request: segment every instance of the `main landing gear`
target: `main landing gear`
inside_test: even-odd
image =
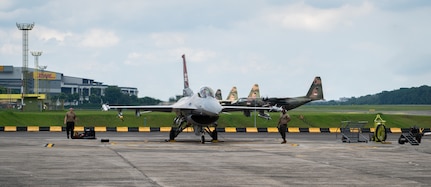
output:
[[[174,142],[176,137],[186,128],[190,126],[191,125],[187,124],[184,116],[177,116],[174,120],[174,122],[169,135],[169,142]],[[184,125],[185,124],[187,125]]]
[[[169,134],[169,142],[175,142],[175,138],[185,129],[191,126],[191,124],[187,122],[184,116],[177,116],[174,120],[173,126]],[[212,140],[211,142],[218,142],[218,135],[216,125],[215,123],[213,131],[209,126],[202,127],[204,126],[195,125],[194,128],[195,134],[201,136],[201,143],[204,144],[205,142],[205,133],[207,133],[211,136]]]
[[[205,132],[209,134],[211,136],[212,140],[211,142],[216,143],[214,142],[218,142],[218,135],[216,126],[214,126],[214,130],[211,130],[211,128],[207,126],[207,127],[204,128],[202,127],[199,128],[203,129],[201,133],[201,143],[204,144],[205,142]]]

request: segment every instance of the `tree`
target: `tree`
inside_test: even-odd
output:
[[[143,105],[156,105],[160,103],[161,101],[162,100],[152,98],[150,97],[142,97],[144,98],[139,98],[139,103]]]
[[[100,103],[101,101],[101,96],[94,94],[93,94],[89,96],[89,103],[96,104]]]
[[[4,87],[0,86],[0,94],[7,94],[7,89]]]
[[[119,87],[115,86],[107,86],[109,87],[105,89],[105,92],[104,101],[110,104],[121,104],[120,100],[121,98],[124,94],[121,93],[121,89]]]

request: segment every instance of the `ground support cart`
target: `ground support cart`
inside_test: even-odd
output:
[[[372,141],[379,142],[385,142],[385,141],[387,137],[387,130],[385,124],[386,121],[381,118],[380,114],[377,114],[375,119],[374,122],[374,132],[372,136],[370,136],[370,140]]]
[[[421,141],[423,134],[423,129],[420,129],[416,127],[413,127],[408,130],[410,131],[406,133],[402,133],[399,138],[398,142],[399,144],[403,144],[407,142],[411,144],[412,145],[418,145],[422,142]]]
[[[341,124],[340,130],[342,138],[341,136],[342,143],[343,142],[348,143],[352,143],[363,142],[368,143],[368,139],[364,136],[362,134],[362,130],[364,126],[369,122],[365,121],[360,121],[356,122],[346,121],[342,121]]]

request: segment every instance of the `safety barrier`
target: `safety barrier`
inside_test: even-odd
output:
[[[107,127],[97,126],[93,128],[97,132],[169,132],[171,129],[171,127]],[[25,131],[30,132],[48,131],[53,132],[60,132],[65,131],[65,127],[61,126],[51,126],[47,127],[31,126],[3,126],[5,127],[0,127],[0,131],[9,132]],[[217,130],[219,132],[234,133],[260,133],[264,132],[269,133],[278,133],[278,129],[275,127],[260,128],[250,127],[223,127],[225,128],[218,127]],[[340,133],[340,128],[307,128],[293,127],[289,127],[287,130],[288,133]],[[388,133],[397,133],[408,132],[410,128],[388,128]],[[362,133],[369,133],[374,132],[375,128],[362,128]],[[76,126],[74,130],[77,131],[84,131],[85,126]],[[189,127],[182,132],[193,132],[193,128]],[[431,132],[431,128],[424,128],[424,132]]]

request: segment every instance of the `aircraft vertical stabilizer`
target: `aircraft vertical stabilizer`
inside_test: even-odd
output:
[[[218,100],[222,100],[222,94],[221,89],[217,89],[216,93],[215,94],[215,98]]]
[[[234,101],[238,100],[238,94],[237,89],[234,85],[234,87],[232,87],[231,91],[230,91],[228,96],[226,100],[230,101]]]
[[[248,96],[248,98],[260,98],[259,84],[258,86],[258,84],[254,84]]]
[[[312,100],[312,101],[316,100],[320,100],[324,99],[323,95],[322,82],[320,77],[315,77],[315,78],[306,96]]]
[[[189,83],[187,69],[186,63],[185,54],[182,55],[183,61],[183,68],[184,84],[183,95],[184,97],[193,95],[193,91],[189,88]]]

